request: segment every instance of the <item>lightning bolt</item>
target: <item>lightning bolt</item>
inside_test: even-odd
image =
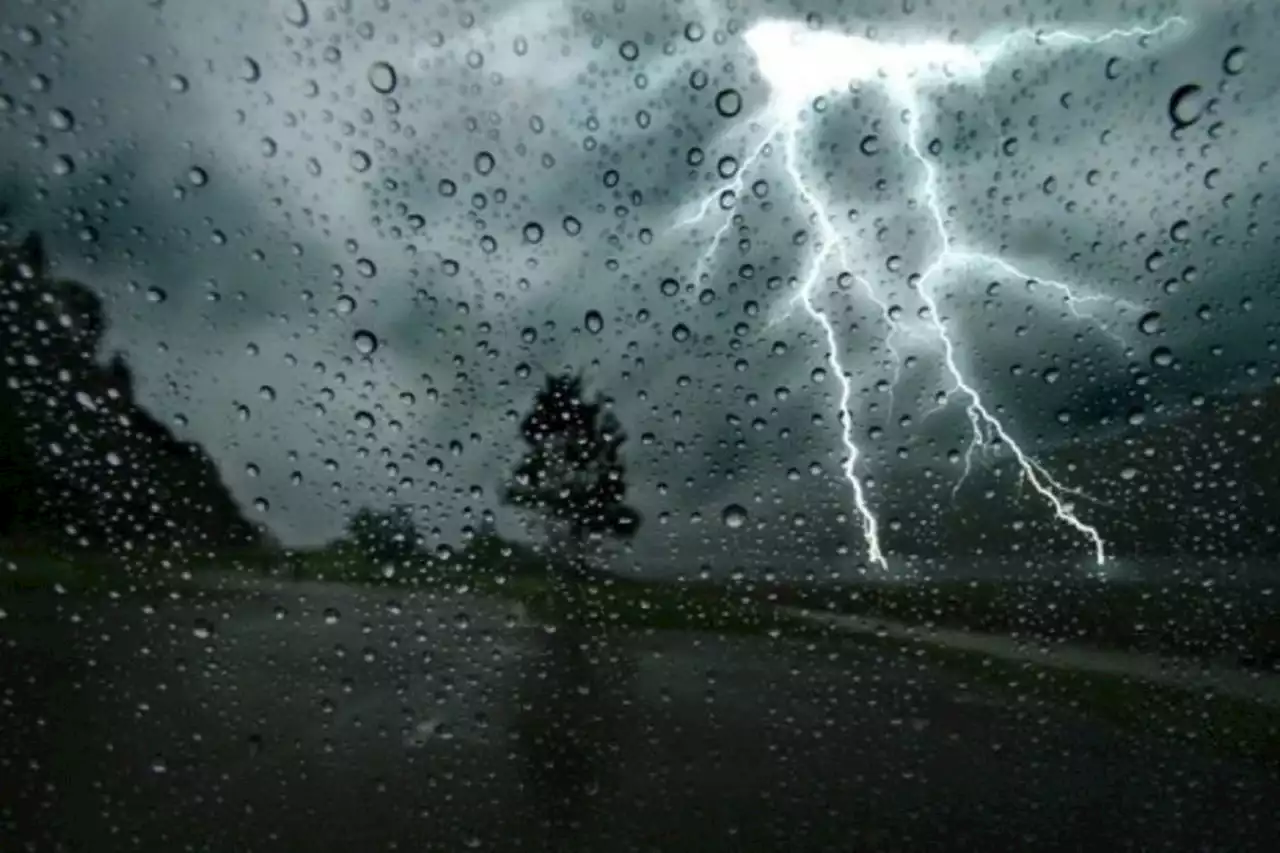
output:
[[[887,564],[880,542],[877,519],[868,502],[863,484],[855,471],[861,452],[854,438],[854,419],[851,409],[852,385],[841,359],[839,341],[833,324],[815,302],[813,296],[828,257],[834,251],[845,260],[841,241],[824,204],[818,200],[803,176],[798,159],[798,123],[792,123],[785,130],[784,155],[785,169],[803,203],[815,212],[820,235],[817,250],[794,298],[823,330],[827,346],[826,354],[827,362],[840,388],[838,410],[842,441],[846,452],[842,467],[846,480],[850,483],[855,507],[861,519],[869,560],[883,567]],[[873,288],[863,280],[863,284],[874,300],[881,302]],[[886,317],[889,309],[881,303]]]
[[[696,281],[707,275],[732,221],[732,210],[748,174],[781,142],[782,166],[801,205],[810,212],[817,236],[793,297],[781,305],[766,327],[787,318],[798,306],[821,329],[826,346],[826,361],[839,386],[838,417],[845,454],[842,469],[861,521],[869,562],[887,568],[876,517],[857,469],[863,453],[855,440],[852,380],[842,361],[839,334],[818,300],[819,285],[834,255],[843,276],[851,276],[878,310],[888,330],[884,341],[894,363],[894,385],[900,376],[903,361],[893,342],[898,336],[922,337],[897,319],[875,285],[856,273],[828,206],[806,176],[799,152],[806,106],[817,97],[841,93],[854,83],[878,84],[905,116],[904,142],[922,177],[918,188],[931,218],[937,242],[933,258],[915,281],[929,337],[938,348],[951,386],[926,418],[958,398],[964,398],[972,435],[964,457],[964,471],[952,490],[953,498],[972,470],[973,457],[996,438],[1010,450],[1025,482],[1049,505],[1057,519],[1089,541],[1099,567],[1108,559],[1100,532],[1077,516],[1072,498],[1085,496],[1057,480],[1020,444],[990,406],[962,365],[958,346],[939,305],[935,284],[946,270],[979,268],[1044,287],[1059,296],[1073,319],[1093,322],[1121,346],[1124,339],[1094,317],[1094,308],[1137,311],[1137,305],[1027,272],[1005,257],[958,245],[945,217],[936,166],[921,148],[922,126],[926,111],[921,95],[930,83],[956,80],[982,83],[991,66],[1028,48],[1095,46],[1114,40],[1145,41],[1188,22],[1176,15],[1153,27],[1115,28],[1091,35],[1083,31],[1018,30],[967,46],[933,40],[886,44],[861,37],[810,29],[794,21],[762,20],[743,35],[772,91],[769,102],[749,122],[765,130],[729,183],[712,192],[675,224],[680,229],[704,222],[718,205],[726,214],[697,262]]]

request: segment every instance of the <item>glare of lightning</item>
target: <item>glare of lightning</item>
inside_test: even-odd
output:
[[[781,141],[783,167],[797,196],[816,222],[817,240],[795,294],[769,325],[787,316],[798,305],[822,330],[826,345],[826,360],[840,388],[838,410],[845,455],[842,467],[862,524],[869,562],[887,568],[876,517],[856,469],[862,453],[854,437],[851,377],[842,364],[839,336],[829,317],[814,299],[825,268],[833,255],[877,307],[889,330],[885,343],[894,360],[894,381],[899,377],[902,362],[893,344],[895,335],[909,332],[890,312],[889,306],[871,282],[853,273],[846,246],[827,207],[807,180],[798,154],[804,107],[816,97],[838,93],[860,81],[880,86],[906,116],[905,147],[922,169],[920,189],[938,236],[936,254],[915,285],[927,312],[926,324],[940,350],[952,386],[939,400],[938,410],[957,397],[964,397],[972,434],[964,459],[964,472],[953,489],[953,497],[971,472],[973,457],[995,438],[1011,450],[1025,483],[1030,485],[1051,508],[1058,519],[1090,541],[1099,567],[1107,561],[1105,544],[1097,529],[1078,518],[1071,499],[1082,494],[1060,482],[1020,446],[966,374],[934,291],[934,283],[946,269],[983,267],[1013,278],[1038,283],[1061,295],[1067,311],[1078,320],[1092,319],[1091,307],[1134,310],[1138,307],[1124,300],[1082,291],[1079,287],[1027,273],[1002,256],[956,246],[943,211],[936,167],[920,148],[924,108],[920,92],[929,84],[946,81],[982,82],[991,65],[1027,48],[1094,46],[1113,40],[1145,40],[1188,22],[1175,16],[1152,28],[1134,27],[1099,32],[1020,30],[970,45],[930,40],[888,44],[828,31],[813,31],[794,21],[763,20],[743,35],[772,91],[757,123],[767,129],[729,183],[706,197],[677,227],[686,227],[706,220],[716,205],[730,211],[748,173]],[[707,274],[732,221],[728,213],[697,262],[697,281]],[[1102,330],[1123,345],[1121,338],[1104,326]]]

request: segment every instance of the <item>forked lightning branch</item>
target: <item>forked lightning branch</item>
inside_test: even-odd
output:
[[[869,562],[887,568],[876,512],[858,469],[863,453],[856,439],[852,379],[844,364],[844,343],[819,298],[819,286],[829,275],[851,275],[887,326],[886,348],[900,362],[894,341],[923,334],[934,344],[951,387],[946,400],[962,400],[972,432],[963,473],[969,474],[974,452],[996,438],[1011,452],[1025,482],[1050,507],[1056,519],[1086,540],[1099,567],[1107,561],[1106,544],[1096,528],[1080,518],[1074,505],[1080,494],[1054,477],[1023,445],[984,395],[962,362],[963,333],[948,323],[939,307],[939,296],[956,272],[981,269],[995,276],[1038,282],[1038,293],[1052,295],[1077,321],[1094,323],[1116,341],[1122,340],[1104,319],[1136,306],[1077,284],[1045,278],[1024,269],[1009,258],[964,244],[955,237],[939,187],[938,165],[925,153],[922,138],[927,109],[924,93],[943,83],[980,84],[994,65],[1031,52],[1061,51],[1123,41],[1139,48],[1189,26],[1184,18],[1173,17],[1155,26],[1104,30],[1019,30],[970,46],[930,40],[894,44],[809,28],[794,21],[768,20],[756,23],[744,36],[771,91],[767,104],[746,121],[761,128],[734,178],[688,208],[675,226],[684,229],[710,223],[713,229],[694,272],[698,280],[711,269],[734,215],[717,203],[729,191],[736,197],[767,152],[776,147],[781,151],[781,168],[800,205],[812,215],[818,234],[808,243],[793,295],[775,309],[775,323],[800,311],[821,330],[830,371],[839,385],[838,420],[844,451],[842,467],[862,529]],[[903,204],[916,201],[928,212],[932,237],[931,258],[916,280],[923,324],[909,329],[891,310],[881,285],[856,271],[851,259],[858,254],[858,242],[842,235],[831,200],[822,196],[822,175],[810,175],[801,152],[814,128],[806,120],[815,98],[838,96],[858,84],[878,86],[900,110],[904,148],[916,165],[916,190]]]

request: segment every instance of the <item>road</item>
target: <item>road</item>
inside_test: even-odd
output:
[[[0,603],[0,850],[376,851],[555,850],[629,851],[1168,850],[1268,850],[1280,829],[1280,780],[1276,768],[1192,752],[1062,709],[1020,702],[1015,693],[965,685],[958,676],[867,645],[671,633],[598,637],[518,623],[504,604],[463,594],[396,594],[320,584],[299,584],[232,597],[109,600],[26,593]]]

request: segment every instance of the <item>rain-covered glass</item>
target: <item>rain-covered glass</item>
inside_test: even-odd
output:
[[[0,6],[0,851],[547,851],[1270,850],[1280,835],[1280,298],[1280,87],[1280,6],[1266,0],[1025,0],[6,0]]]

